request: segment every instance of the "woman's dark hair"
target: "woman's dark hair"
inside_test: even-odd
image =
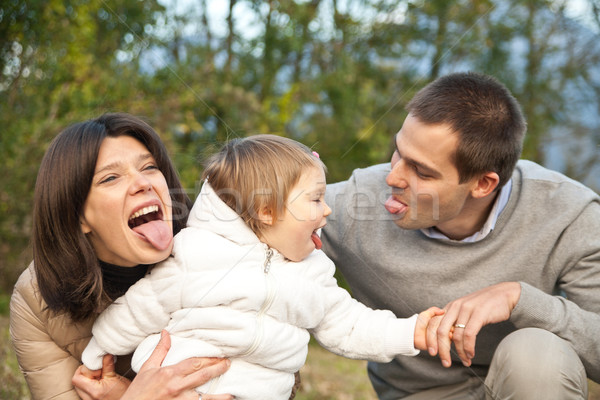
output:
[[[97,312],[110,300],[103,290],[101,269],[93,247],[82,231],[80,221],[86,199],[89,193],[101,144],[106,137],[131,136],[144,144],[153,156],[169,187],[173,205],[173,230],[176,235],[185,225],[191,203],[182,187],[175,169],[159,136],[148,124],[136,117],[123,113],[109,113],[95,119],[72,125],[59,134],[51,143],[41,163],[35,187],[32,238],[33,258],[39,289],[50,310],[57,312],[66,312],[75,321],[83,320]]]

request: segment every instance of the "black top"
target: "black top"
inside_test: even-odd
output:
[[[141,264],[133,267],[124,267],[111,264],[98,260],[102,271],[103,283],[104,289],[108,296],[113,300],[123,295],[127,290],[147,273],[149,266]]]

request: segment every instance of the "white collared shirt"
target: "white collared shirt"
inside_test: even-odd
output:
[[[495,227],[498,218],[508,202],[512,188],[512,178],[504,185],[496,199],[488,217],[482,229],[472,235],[461,240],[458,241],[462,242],[476,242],[485,238]],[[420,230],[429,238],[450,240],[449,238],[434,227],[422,229]]]

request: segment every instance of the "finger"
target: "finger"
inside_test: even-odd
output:
[[[445,310],[438,307],[431,307],[429,310],[434,314],[431,316],[439,316],[445,314],[446,311]]]
[[[429,354],[432,356],[436,356],[438,349],[437,334],[437,330],[442,319],[442,318],[438,316],[431,319],[427,326],[426,335],[426,340]]]
[[[170,348],[171,344],[170,336],[167,330],[162,330],[161,333],[161,337],[157,345],[150,356],[142,366],[139,371],[141,372],[147,369],[160,367]]]
[[[228,370],[231,364],[231,361],[227,359],[214,359],[204,358],[199,360],[197,358],[195,364],[193,365],[194,371],[183,378],[182,382],[183,388],[194,388],[202,385],[214,378],[220,376]]]
[[[85,365],[81,365],[76,371],[76,372],[75,376],[79,375],[80,376],[89,379],[95,379],[93,380],[100,379],[102,376],[102,370],[92,370],[88,369]]]
[[[451,335],[452,328],[456,322],[459,307],[452,305],[447,310],[444,316],[441,316],[441,321],[436,332],[437,338],[438,353],[443,366],[446,367],[451,367],[451,344],[460,329],[455,329]],[[450,337],[454,338],[451,341]]]
[[[72,378],[71,382],[75,390],[79,397],[83,400],[92,400],[95,398],[90,394],[95,388],[97,383],[97,379],[99,379],[101,375],[101,370],[95,370],[93,371],[88,369],[82,364],[76,371]],[[97,377],[93,377],[92,375],[97,375]]]
[[[465,329],[462,342],[462,346],[464,350],[465,357],[472,361],[475,355],[475,351],[476,339],[482,327],[485,325],[484,316],[478,315],[476,311],[471,316],[469,324]]]
[[[112,378],[117,376],[116,372],[115,371],[115,363],[114,356],[110,354],[107,354],[103,356],[102,365],[102,378]]]
[[[452,341],[455,345],[456,353],[465,366],[471,366],[471,357],[468,356],[465,350],[465,340],[472,340],[474,334],[475,337],[481,326],[477,326],[476,320],[473,316],[471,307],[463,306],[461,312],[457,318],[457,324],[465,326],[462,328],[456,327],[453,336]]]

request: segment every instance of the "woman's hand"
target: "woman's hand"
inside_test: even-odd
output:
[[[107,400],[120,399],[130,384],[129,380],[115,373],[114,357],[108,354],[103,357],[102,370],[89,370],[86,366],[82,365],[77,369],[72,379],[72,383],[78,395],[84,400],[92,400],[103,399]]]
[[[162,362],[167,354],[171,344],[169,335],[167,331],[163,331],[159,342],[152,354],[144,364],[132,382],[114,373],[114,365],[112,356],[103,358],[103,371],[89,371],[83,365],[78,369],[73,379],[73,384],[76,388],[77,392],[83,400],[118,399],[127,400],[184,399],[197,400],[199,396],[193,389],[203,384],[227,371],[230,365],[230,361],[226,359],[206,358],[190,358],[171,366],[161,367]],[[233,396],[227,394],[219,395],[212,395],[204,394],[202,400],[232,400]],[[107,361],[107,372],[103,372],[105,368],[104,361]],[[110,379],[103,383],[105,378]],[[110,372],[112,367],[112,378]]]
[[[226,359],[206,358],[190,358],[171,366],[160,367],[171,345],[170,336],[164,329],[161,333],[161,338],[157,346],[149,358],[143,365],[121,400],[186,399],[198,400],[199,395],[193,389],[203,384],[227,371],[230,365],[230,361]],[[202,395],[202,400],[232,400],[234,396],[228,395]]]

